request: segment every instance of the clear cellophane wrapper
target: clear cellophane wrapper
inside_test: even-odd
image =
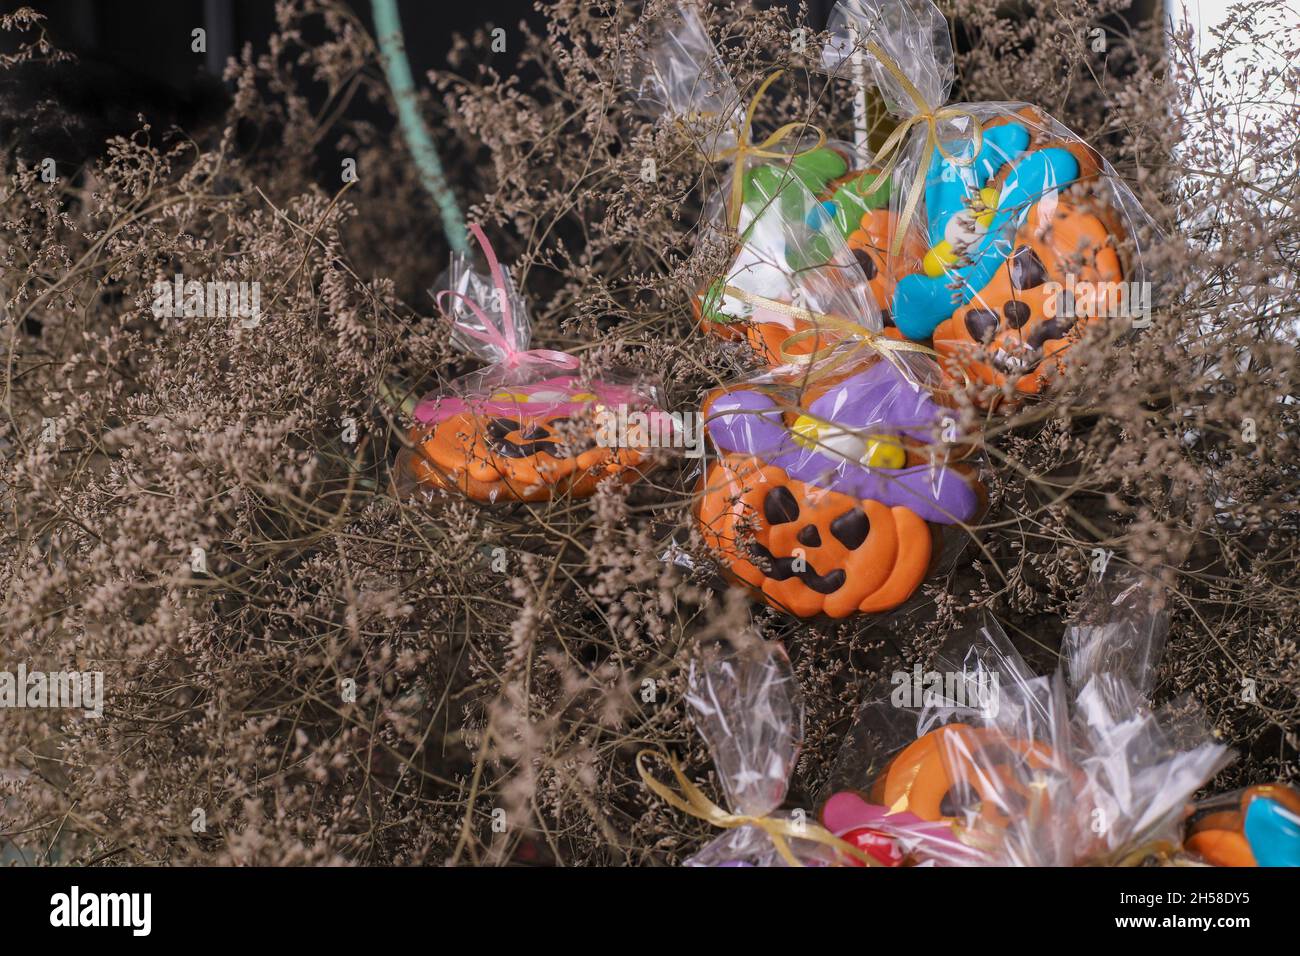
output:
[[[423,397],[412,409],[413,425],[394,465],[394,488],[399,495],[430,489],[455,489],[478,501],[543,501],[559,495],[590,496],[601,481],[634,482],[655,463],[653,447],[674,445],[674,421],[662,411],[660,389],[632,370],[606,370],[597,378],[583,374],[578,357],[559,351],[530,349],[531,322],[526,304],[477,228],[473,227],[489,260],[486,268],[466,255],[454,254],[436,299],[451,323],[450,339],[459,350],[493,363]]]
[[[849,247],[826,208],[796,177],[777,181],[772,198],[744,211],[740,220],[740,244],[728,271],[695,297],[698,308],[714,331],[745,337],[766,366],[777,367],[824,347],[829,341],[819,336],[795,336],[816,325],[805,313],[832,316],[858,325],[874,333],[882,332],[883,322],[861,263]]]
[[[937,364],[926,352],[839,317],[808,314],[801,320],[810,325],[782,345],[789,361],[756,377],[722,386],[705,396],[703,408],[707,455],[697,497],[697,529],[728,577],[771,606],[803,618],[887,612],[906,606],[925,582],[943,574],[961,549],[987,506],[978,443],[966,433],[961,413],[952,405]],[[795,299],[812,301],[820,290],[803,291],[818,272],[789,273]],[[806,353],[809,342],[818,345],[816,354]]]
[[[757,308],[736,290],[788,305],[795,304],[791,273],[810,273],[801,290],[812,297],[801,304],[815,311],[840,315],[879,328],[882,322],[877,301],[885,294],[876,277],[885,275],[882,249],[848,243],[864,215],[887,207],[887,183],[868,196],[860,193],[864,171],[852,144],[825,140],[803,124],[790,123],[777,132],[780,138],[756,151],[744,148],[752,136],[744,104],[695,10],[684,3],[656,23],[634,75],[634,92],[638,105],[655,117],[678,124],[712,163],[718,186],[706,196],[697,249],[702,255],[731,257],[727,271],[698,291],[691,301],[698,320],[707,331],[726,337],[746,339],[765,363],[779,364],[781,340],[803,327],[788,316]],[[843,270],[846,262],[859,265],[850,275]]]
[[[803,710],[799,690],[784,648],[780,643],[754,642],[743,649],[728,650],[691,666],[687,699],[694,725],[708,745],[728,810],[734,814],[796,823],[803,820],[802,812],[782,809],[803,738]],[[747,824],[725,830],[686,862],[691,866],[785,866],[789,863],[777,849],[769,833],[754,825]],[[797,861],[804,865],[829,865],[836,861],[836,852],[826,845],[794,836],[786,842]]]
[[[1033,674],[992,619],[952,635],[931,666],[900,674],[862,705],[839,756],[821,818],[829,830],[842,837],[863,830],[895,840],[901,858],[924,865],[1130,865],[1179,859],[1183,823],[1192,795],[1231,760],[1230,752],[1212,736],[1193,703],[1185,699],[1154,709],[1148,698],[1166,629],[1161,594],[1141,579],[1112,572],[1112,576],[1094,584],[1077,623],[1068,629],[1062,645],[1064,668],[1047,677]]]
[[[1075,134],[1034,105],[1016,102],[946,103],[953,81],[953,53],[946,19],[930,0],[840,0],[832,12],[824,64],[829,71],[847,73],[855,55],[863,59],[888,109],[902,124],[897,144],[884,143],[874,165],[891,170],[887,213],[863,223],[871,242],[890,251],[891,290],[885,306],[901,333],[916,341],[930,341],[979,382],[1013,395],[1039,393],[1048,369],[1059,368],[1063,354],[1090,323],[1115,318],[1144,319],[1150,308],[1150,288],[1143,265],[1142,244],[1153,223],[1111,165]],[[931,141],[928,116],[934,116],[935,140]]]

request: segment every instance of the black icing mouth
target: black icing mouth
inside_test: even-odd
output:
[[[1026,374],[1038,366],[1043,358],[1042,350],[1026,347],[1009,351],[999,347],[989,354],[989,363],[998,371],[1005,375],[1013,376]]]
[[[767,576],[780,582],[795,576],[810,589],[824,595],[832,594],[843,586],[847,578],[845,570],[836,569],[826,574],[818,574],[804,558],[805,569],[797,572],[793,570],[794,558],[773,556],[769,549],[758,543],[752,543],[749,547],[751,556],[758,558],[765,564]]]
[[[813,591],[825,595],[832,594],[845,584],[848,576],[843,569],[836,569],[825,574],[818,573],[807,559],[803,558],[804,570],[794,570],[795,557],[775,557],[767,547],[755,542],[749,545],[749,553],[765,564],[767,576],[780,582],[795,576]],[[870,532],[870,522],[865,512],[858,507],[845,512],[831,521],[829,527],[830,534],[849,551],[855,550],[864,544]],[[763,500],[763,512],[769,526],[795,522],[800,518],[801,509],[797,498],[786,487],[776,487],[769,491]],[[806,524],[797,533],[796,540],[807,547],[819,547],[823,544],[820,532],[815,524]]]
[[[535,424],[526,429],[521,420],[497,417],[488,421],[486,430],[485,443],[490,451],[507,458],[520,459],[544,453],[558,458],[560,445],[553,432],[545,426]],[[550,422],[551,426],[565,422],[570,419],[558,418]]]
[[[1011,375],[1028,373],[1040,364],[1045,357],[1044,349],[1048,341],[1064,339],[1076,322],[1073,318],[1053,318],[1037,325],[1023,341],[1009,343],[1010,348],[1000,347],[993,349],[989,360],[991,365],[1002,373]]]
[[[1043,349],[1047,341],[1063,338],[1076,323],[1073,300],[1062,302],[1061,314],[1041,322],[1026,335],[1021,331],[1032,317],[1029,305],[1013,296],[1001,306],[1000,313],[991,308],[971,308],[964,319],[966,330],[974,341],[990,347],[1004,329],[1019,333],[1015,341],[1008,342],[1009,336],[1002,339],[1005,344],[991,350],[989,364],[1005,375],[1021,375],[1032,371],[1044,358]],[[1031,246],[1021,245],[1013,250],[1004,267],[1009,269],[1012,288],[1018,292],[1037,288],[1049,280],[1049,270]]]

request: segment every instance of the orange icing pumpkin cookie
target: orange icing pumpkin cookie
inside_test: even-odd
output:
[[[889,362],[879,358],[864,369],[803,391],[761,385],[737,386],[713,392],[705,403],[706,433],[719,456],[704,471],[695,514],[703,540],[717,555],[731,578],[772,606],[803,618],[824,614],[836,618],[895,609],[910,599],[933,568],[945,535],[976,519],[983,509],[983,492],[966,449],[954,448],[938,455],[933,436],[946,412],[927,391],[910,382]]]
[[[1013,768],[1022,763],[1039,770],[1054,765],[1051,750],[1042,744],[1017,740],[989,730],[954,722],[922,735],[894,758],[872,788],[872,801],[898,812],[907,810],[923,820],[968,823],[970,814],[978,815],[988,824],[1005,825],[1007,818],[1000,809],[1008,804],[1028,803],[1029,795],[1022,781],[1025,776]]]
[[[1011,253],[987,284],[934,330],[934,349],[955,359],[978,381],[997,386],[1009,375],[1020,392],[1032,394],[1041,391],[1043,373],[1059,361],[1060,355],[1092,320],[1122,306],[1111,298],[1124,274],[1111,230],[1098,218],[1062,198],[1049,213],[1035,205],[1025,224],[1017,231]]]
[[[454,256],[449,288],[437,297],[452,319],[452,341],[461,349],[493,361],[494,365],[456,381],[448,392],[430,396],[415,406],[413,427],[395,465],[394,484],[399,494],[421,487],[455,489],[478,501],[543,501],[559,495],[590,496],[601,481],[633,482],[652,466],[651,445],[673,445],[677,423],[656,406],[654,388],[580,379],[576,374],[580,360],[564,352],[527,349],[530,325],[523,303],[477,223],[469,229],[482,248],[490,273],[490,280],[471,268],[466,257]]]
[[[1044,386],[1044,371],[1060,367],[1067,349],[1089,322],[1132,314],[1149,303],[1120,252],[1127,235],[1111,195],[1126,192],[1092,149],[1032,108],[983,120],[973,158],[960,163],[936,149],[931,153],[924,191],[924,219],[908,235],[927,244],[916,268],[896,280],[891,300],[891,318],[908,338],[919,341],[933,339],[934,348],[965,369],[974,380],[999,389],[1009,381],[1020,395],[1038,394]],[[902,270],[916,261],[914,249],[894,265]]]
[[[457,489],[479,501],[515,500],[540,501],[562,494],[580,497],[593,494],[599,481],[610,478],[626,483],[637,479],[650,464],[646,448],[607,443],[599,415],[616,407],[645,409],[645,399],[625,386],[596,385],[585,389],[573,377],[567,376],[501,391],[480,402],[448,397],[416,408],[417,425],[410,432],[412,448],[400,465],[418,485]],[[637,436],[624,436],[636,444]]]

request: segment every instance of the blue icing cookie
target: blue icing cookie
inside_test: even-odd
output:
[[[929,338],[937,326],[988,284],[1012,251],[1016,231],[1023,223],[1030,209],[1044,194],[1072,183],[1079,175],[1078,162],[1069,151],[1057,147],[1032,151],[1014,165],[1003,186],[996,214],[978,246],[970,252],[971,263],[934,277],[919,273],[907,275],[898,282],[892,304],[892,314],[899,331],[913,340]],[[954,275],[960,280],[954,290]]]
[[[925,188],[925,205],[928,221],[928,238],[931,247],[944,238],[944,229],[950,217],[964,208],[967,197],[974,196],[999,169],[1019,158],[1030,143],[1030,134],[1023,125],[1012,123],[988,129],[983,135],[981,148],[971,166],[950,166],[937,148],[932,151]],[[944,174],[948,167],[954,170],[946,178]]]
[[[1262,867],[1300,867],[1300,818],[1276,801],[1268,798],[1256,798],[1249,803],[1245,815],[1243,830],[1258,865]]]

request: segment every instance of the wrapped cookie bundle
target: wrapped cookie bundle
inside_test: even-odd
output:
[[[638,103],[658,117],[679,124],[721,174],[724,185],[706,199],[699,247],[722,250],[732,259],[728,270],[696,293],[692,304],[701,327],[713,334],[747,339],[763,361],[779,364],[781,343],[807,326],[783,311],[756,306],[749,294],[780,305],[797,305],[821,313],[835,312],[853,320],[879,324],[878,299],[886,293],[871,284],[884,273],[880,250],[873,257],[844,243],[864,215],[887,206],[889,184],[879,185],[870,195],[859,191],[865,180],[854,146],[827,140],[820,131],[805,122],[788,122],[758,143],[752,140],[755,111],[779,72],[766,78],[746,107],[693,7],[681,5],[657,27],[639,63],[634,85]],[[809,298],[795,302],[791,274],[802,275],[801,292]]]
[[[436,298],[452,322],[451,340],[459,349],[493,363],[422,399],[413,409],[414,424],[394,466],[394,483],[399,494],[419,489],[454,489],[478,501],[544,501],[560,495],[591,496],[601,481],[633,482],[654,464],[651,444],[672,445],[673,420],[661,410],[657,389],[630,373],[614,373],[592,381],[580,375],[580,359],[563,351],[528,349],[531,324],[526,306],[478,225],[470,227],[486,258],[487,274],[474,268],[468,257],[453,255],[447,286]]]
[[[859,828],[896,841],[901,859],[935,865],[1131,865],[1182,860],[1182,830],[1192,795],[1230,761],[1230,753],[1205,727],[1195,706],[1183,700],[1153,710],[1149,698],[1167,627],[1159,592],[1138,579],[1119,575],[1096,585],[1078,623],[1067,630],[1062,646],[1065,669],[1045,678],[1032,673],[994,622],[953,636],[930,669],[904,673],[862,706],[835,767],[833,792],[822,807],[822,822],[837,835]],[[942,829],[920,829],[915,818]]]
[[[1089,323],[1117,317],[1143,318],[1151,303],[1139,242],[1151,221],[1114,169],[1080,138],[1037,107],[1021,103],[946,103],[953,79],[953,57],[947,22],[930,0],[839,0],[832,14],[825,64],[832,71],[845,70],[854,57],[866,57],[876,86],[899,124],[874,158],[889,186],[889,211],[864,219],[851,243],[888,249],[890,299],[882,303],[902,334],[915,341],[932,341],[935,349],[964,366],[970,376],[990,387],[990,396],[1006,387],[1013,396],[1039,393],[1048,369],[1058,367],[1066,349]]]
[[[687,699],[695,726],[708,745],[729,811],[717,805],[688,779],[674,758],[648,750],[637,755],[638,771],[649,789],[674,808],[709,822],[725,831],[685,862],[690,866],[825,866],[848,860],[871,866],[873,858],[839,840],[809,819],[806,811],[782,809],[803,737],[803,712],[798,687],[783,645],[756,641],[740,649],[728,648],[692,665]],[[675,787],[658,780],[647,764],[647,758],[668,762],[675,779]]]
[[[760,296],[746,295],[755,308],[789,315],[804,327],[780,346],[784,363],[760,376],[712,390],[702,402],[708,454],[697,495],[697,530],[730,579],[771,606],[803,618],[885,612],[903,606],[959,553],[986,504],[976,445],[958,435],[958,415],[943,387],[941,370],[925,348],[885,337],[877,324],[788,307]],[[788,271],[786,279],[798,300],[814,297],[801,291],[808,274]],[[819,342],[813,353],[802,349],[806,338]],[[861,275],[855,264],[843,268]]]
[[[1061,647],[1064,667],[1048,677],[1034,674],[992,619],[951,636],[929,668],[901,672],[861,707],[842,747],[816,823],[802,809],[783,809],[803,732],[798,688],[782,645],[757,643],[692,666],[688,699],[695,725],[708,744],[729,811],[711,802],[668,756],[676,787],[656,779],[640,753],[637,765],[649,789],[671,805],[726,830],[687,862],[703,866],[973,866],[1300,865],[1300,793],[1285,784],[1258,786],[1191,804],[1191,796],[1231,760],[1231,754],[1206,728],[1195,705],[1181,700],[1153,709],[1150,698],[1167,628],[1160,592],[1133,574],[1095,582],[1076,623],[1067,628]]]

